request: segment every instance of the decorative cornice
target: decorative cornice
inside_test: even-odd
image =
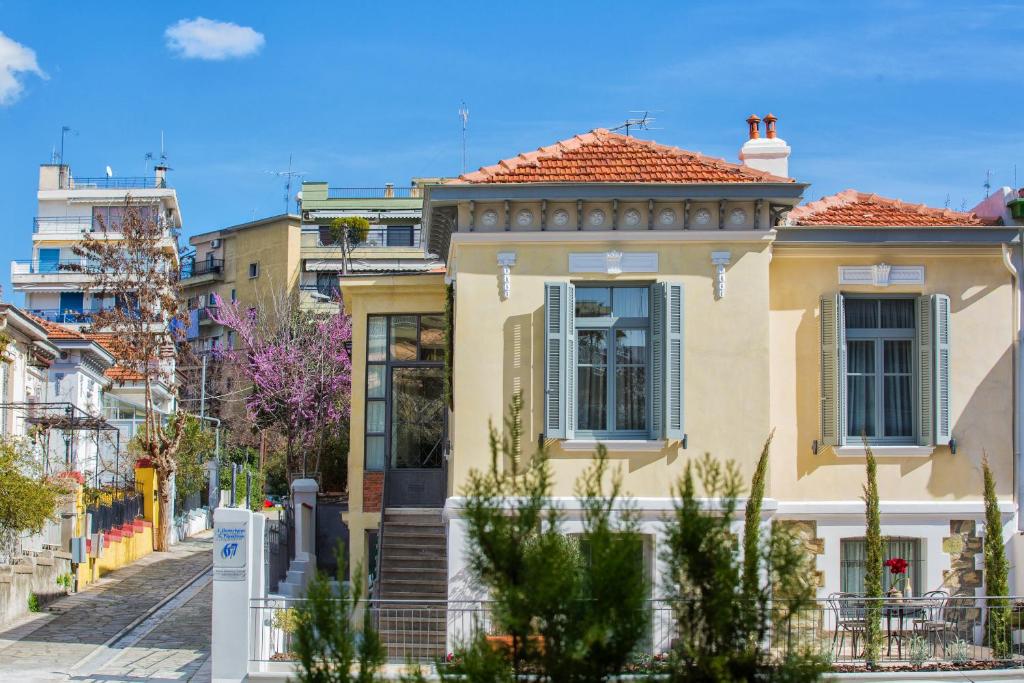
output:
[[[497,264],[501,268],[502,300],[508,300],[511,290],[511,269],[516,263],[516,252],[499,252],[497,255]]]
[[[884,263],[874,265],[858,266],[839,266],[839,285],[866,285],[880,287],[887,287],[891,285],[923,285],[925,281],[925,266],[891,265]]]

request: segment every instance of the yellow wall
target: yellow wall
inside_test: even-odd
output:
[[[1000,496],[1013,496],[1013,353],[1014,289],[999,247],[964,249],[845,248],[832,250],[777,246],[771,266],[771,325],[772,423],[777,430],[773,448],[770,495],[783,500],[854,500],[860,497],[864,473],[864,458],[838,458],[831,448],[812,454],[812,441],[819,438],[819,296],[835,292],[900,294],[944,293],[951,298],[951,421],[958,446],[957,456],[947,447],[938,447],[931,457],[887,457],[878,460],[879,486],[883,500],[980,499],[982,487],[978,465],[984,452],[990,457]],[[881,264],[925,266],[925,286],[856,287],[838,286],[838,266]]]
[[[225,241],[225,280],[216,290],[226,302],[230,299],[230,290],[235,288],[238,301],[244,306],[255,305],[270,296],[285,289],[292,291],[297,285],[299,276],[301,231],[299,221],[285,217],[275,222],[248,228],[227,234]],[[257,278],[249,278],[248,269],[251,262],[259,262],[259,274]]]
[[[350,548],[350,561],[353,565],[366,563],[365,531],[378,528],[380,521],[380,512],[363,512],[363,476],[364,460],[367,316],[372,314],[439,313],[444,311],[445,293],[444,276],[440,274],[350,278],[342,281],[342,293],[345,310],[352,318],[352,375],[351,410],[348,467],[349,509],[343,516],[349,526]]]
[[[137,467],[135,471],[136,481],[143,498],[143,517],[149,524],[145,525],[142,530],[121,539],[112,541],[104,548],[101,558],[89,557],[87,562],[79,564],[77,570],[78,589],[80,590],[112,571],[122,568],[153,552],[154,546],[154,530],[158,522],[158,508],[155,504],[155,471],[150,467]],[[82,536],[85,531],[85,516],[86,510],[82,487],[78,489],[76,495],[76,536]]]
[[[456,266],[455,417],[452,423],[452,492],[459,494],[471,469],[488,466],[488,420],[499,423],[513,392],[522,390],[524,398],[524,442],[529,455],[543,426],[543,385],[544,283],[550,281],[650,282],[655,280],[685,283],[685,432],[689,434],[688,450],[672,441],[661,453],[614,451],[609,456],[624,469],[626,490],[635,496],[668,496],[686,463],[707,453],[737,460],[748,479],[770,428],[768,341],[769,318],[768,291],[769,247],[765,233],[747,242],[703,241],[692,233],[684,240],[677,235],[629,243],[618,241],[581,241],[576,234],[564,241],[504,243],[480,242],[479,238],[459,239],[453,247]],[[568,274],[569,253],[623,250],[659,253],[658,274]],[[551,453],[556,482],[554,495],[572,495],[574,479],[590,463],[590,452],[565,452],[555,443]],[[727,296],[716,300],[711,252],[725,250],[733,254],[727,275]],[[516,263],[511,272],[511,296],[502,302],[497,252],[515,251]]]

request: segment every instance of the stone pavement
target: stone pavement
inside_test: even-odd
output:
[[[114,646],[113,655],[99,661],[100,671],[86,676],[73,675],[72,667],[195,576],[211,563],[212,535],[208,532],[172,547],[170,552],[150,554],[130,566],[111,573],[83,592],[59,599],[47,606],[47,611],[12,625],[0,625],[0,681],[70,680],[125,681],[152,680],[156,675],[165,680],[201,680],[194,676],[208,657],[210,637],[210,589],[207,585],[188,601],[174,609],[138,642],[120,651]]]

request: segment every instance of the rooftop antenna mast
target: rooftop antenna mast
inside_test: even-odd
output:
[[[467,169],[467,149],[466,145],[468,121],[469,117],[469,111],[464,100],[460,106],[458,113],[462,127],[462,174],[466,173]]]
[[[70,127],[64,124],[61,129],[61,140],[59,157],[55,160],[60,164],[64,165],[64,154],[65,138],[68,133],[71,133],[77,135],[77,131],[75,131]]]
[[[991,184],[991,171],[987,169],[986,174],[986,179],[984,184],[985,192],[985,197],[988,198],[990,194]]]
[[[292,154],[290,154],[287,171],[266,171],[266,173],[280,177],[286,178],[284,201],[285,210],[285,214],[288,214],[289,203],[291,199],[291,189],[294,178],[300,178],[306,175],[306,172],[292,171]]]
[[[658,129],[648,125],[656,119],[650,115],[650,110],[633,110],[628,113],[639,115],[628,118],[623,123],[610,129],[612,131],[624,130],[626,136],[630,136],[632,129],[647,130],[654,130]]]

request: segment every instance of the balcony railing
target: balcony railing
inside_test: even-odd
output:
[[[421,226],[415,226],[375,226],[370,228],[364,240],[352,246],[356,248],[400,247],[413,248],[421,247]],[[340,244],[334,240],[327,226],[321,226],[319,233],[318,246],[325,247],[336,247]]]
[[[216,323],[212,315],[217,313],[218,307],[210,306],[198,308],[198,319],[200,323]]]
[[[209,258],[201,260],[188,259],[183,262],[180,276],[182,280],[192,277],[196,277],[209,274],[219,274],[223,272],[224,263],[224,259]]]
[[[328,188],[328,199],[363,198],[415,198],[422,197],[422,189],[418,187],[396,187],[387,185],[382,187],[334,187]]]
[[[32,231],[37,234],[75,234],[96,231],[99,227],[98,222],[91,216],[60,216],[56,217],[35,217]]]
[[[25,259],[12,261],[11,275],[60,274],[95,274],[101,272],[98,266],[79,259],[73,260],[62,260],[54,261]]]
[[[96,311],[92,311],[68,309],[29,309],[30,313],[47,321],[62,324],[83,324],[90,323],[95,315]]]
[[[166,179],[158,176],[145,176],[107,177],[92,177],[68,178],[61,181],[61,189],[163,189],[167,187]]]

